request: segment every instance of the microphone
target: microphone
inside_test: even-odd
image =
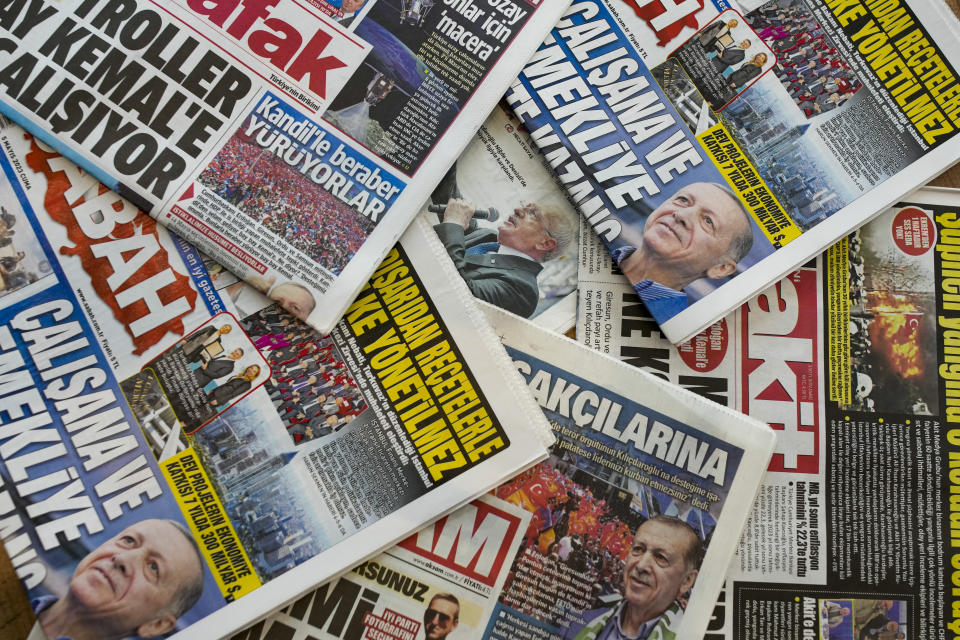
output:
[[[487,209],[476,209],[472,218],[486,220],[493,223],[499,219],[500,215],[497,209],[491,207]],[[446,203],[442,204],[434,204],[428,206],[428,211],[442,215],[447,207]]]

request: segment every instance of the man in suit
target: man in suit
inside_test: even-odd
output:
[[[228,354],[222,354],[214,357],[202,363],[198,368],[193,371],[200,388],[205,388],[208,384],[233,372],[237,361],[241,359],[244,353],[243,349],[239,348],[235,348]]]
[[[187,360],[193,362],[202,362],[222,351],[219,345],[221,337],[230,333],[232,329],[231,325],[225,324],[217,328],[209,325],[200,329],[180,343],[180,345]],[[209,348],[214,345],[213,349]]]
[[[561,256],[577,233],[577,220],[563,209],[532,203],[519,206],[498,229],[480,229],[466,233],[477,207],[461,198],[453,198],[448,201],[443,214],[443,221],[433,227],[452,260],[475,297],[524,317],[530,317],[536,309],[539,299],[537,276],[542,268],[542,262]]]
[[[751,41],[745,39],[738,44],[724,49],[714,58],[714,65],[721,74],[728,68],[740,63],[745,59],[746,50],[751,46]]]

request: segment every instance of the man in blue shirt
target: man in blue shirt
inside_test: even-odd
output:
[[[48,638],[59,640],[112,640],[134,636],[145,638],[162,636],[175,629],[178,618],[194,606],[202,593],[204,576],[203,559],[191,534],[180,524],[172,520],[148,519],[133,524],[91,552],[79,562],[71,578],[66,594],[59,598],[50,596],[35,599],[33,603],[38,625]]]

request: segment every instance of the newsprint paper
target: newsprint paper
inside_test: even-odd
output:
[[[318,330],[327,334],[410,221],[567,5],[567,0],[176,0],[62,0],[55,3],[31,0],[8,4],[0,15],[0,110],[95,175],[100,180]]]
[[[545,457],[550,429],[428,227],[417,226],[394,248],[333,333],[325,337],[234,277],[52,150],[14,126],[0,133],[4,151],[0,230],[0,536],[30,596],[42,631],[52,638],[155,636],[221,637],[244,627]]]
[[[533,518],[484,637],[493,640],[588,640],[638,636],[658,640],[679,640],[702,637],[773,446],[774,434],[767,426],[674,386],[487,305],[491,319],[523,379],[552,424],[557,440],[547,460],[497,488],[497,495],[532,512]]]
[[[921,189],[827,251],[825,255],[797,270],[688,342],[674,348],[660,332],[623,277],[612,273],[609,259],[596,238],[592,262],[584,263],[578,339],[666,380],[770,423],[777,433],[777,445],[731,570],[731,578],[706,638],[748,640],[960,638],[960,609],[956,604],[957,490],[953,470],[960,455],[957,433],[958,311],[960,192],[941,189]]]
[[[697,3],[621,0],[576,0],[508,93],[508,99],[590,223],[667,336],[674,344],[687,340],[960,159],[960,84],[955,69],[960,60],[960,25],[941,0],[752,0],[742,13],[717,3],[694,15]],[[672,40],[653,30],[665,24],[678,26]],[[650,9],[658,5],[674,7],[658,14]]]
[[[445,249],[472,293],[479,299],[531,320],[539,326],[562,333],[574,327],[576,315],[579,236],[579,216],[555,175],[532,144],[526,131],[509,109],[499,104],[451,170],[431,195],[431,200],[422,215],[434,228]],[[548,251],[537,250],[537,242],[549,242]],[[451,222],[451,214],[467,214]]]
[[[428,526],[377,557],[353,568],[350,572],[304,596],[270,617],[233,636],[231,640],[416,640],[423,638],[431,640],[466,640],[479,637],[486,625],[531,517],[529,512],[508,502],[486,495]]]

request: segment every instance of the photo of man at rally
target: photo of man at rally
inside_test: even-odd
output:
[[[647,634],[668,632],[679,624],[716,522],[710,514],[675,503],[670,497],[644,486],[636,496],[578,468],[566,452],[561,457],[553,456],[497,489],[497,496],[533,512],[531,522],[500,600],[502,604],[557,628],[566,640],[594,640],[623,637],[671,637]],[[537,579],[568,585],[563,594],[539,593],[529,587],[529,580]],[[575,599],[589,603],[585,609],[571,605]],[[655,557],[665,558],[658,563],[651,560]],[[627,635],[616,635],[614,629]]]
[[[375,223],[302,174],[294,168],[238,131],[223,147],[197,180],[225,201],[333,273],[338,275],[373,230]]]
[[[777,61],[774,67],[774,72],[803,113],[810,118],[829,112],[842,106],[862,87],[862,83],[828,38],[819,22],[801,0],[779,0],[767,4],[748,14],[747,19],[759,36],[776,53]]]
[[[265,385],[274,406],[295,444],[303,444],[337,432],[350,423],[368,407],[337,346],[329,336],[324,337],[277,306],[271,306],[243,319],[244,327],[258,349],[270,364],[271,374]]]

